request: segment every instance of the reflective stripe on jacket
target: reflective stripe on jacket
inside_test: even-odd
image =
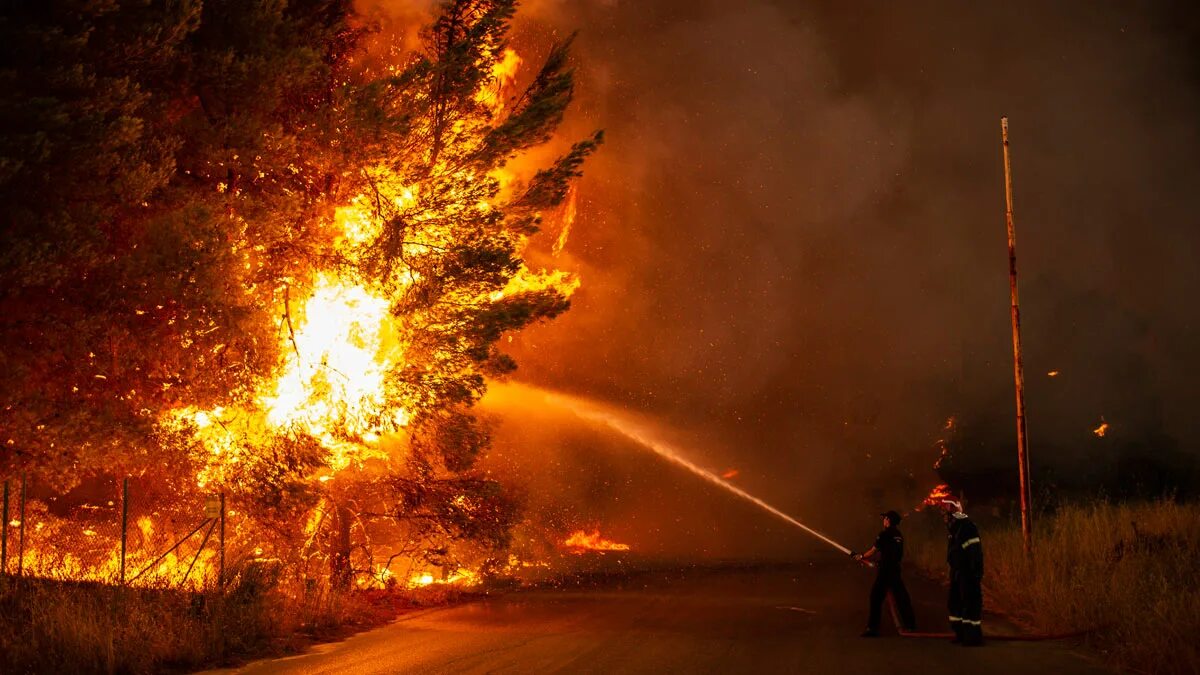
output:
[[[975,576],[981,577],[983,573],[983,558],[982,545],[977,526],[969,518],[956,518],[949,524],[948,539],[947,560],[952,572],[969,573]]]

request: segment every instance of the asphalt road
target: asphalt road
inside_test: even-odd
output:
[[[900,638],[885,619],[885,636],[871,640],[858,637],[864,623],[870,573],[839,560],[782,567],[705,569],[649,573],[572,588],[513,592],[454,607],[408,615],[394,623],[335,644],[323,645],[302,656],[253,663],[236,672],[258,675],[282,673],[657,673],[973,673],[1111,673],[1062,642],[992,642],[981,648],[961,648],[941,639]],[[932,584],[910,581],[922,630],[946,631],[941,590]],[[987,630],[1011,632],[1011,627],[988,624]]]

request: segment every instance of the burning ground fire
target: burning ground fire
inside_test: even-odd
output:
[[[434,572],[427,571],[414,574],[410,577],[407,586],[410,589],[418,588],[441,584],[454,584],[468,586],[478,584],[478,576],[469,570],[461,569],[453,573],[437,577]],[[385,580],[391,577],[391,572],[385,569],[383,573]]]
[[[564,547],[570,548],[572,553],[580,555],[588,551],[604,552],[613,551],[627,551],[631,549],[628,544],[620,543],[603,538],[598,530],[593,530],[589,532],[582,530],[577,530],[569,535],[563,543]]]

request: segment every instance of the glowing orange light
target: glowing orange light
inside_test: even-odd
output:
[[[921,510],[927,506],[936,506],[940,505],[941,501],[945,499],[953,499],[953,494],[948,484],[939,484],[932,489],[928,495],[916,509]]]
[[[552,248],[552,255],[559,256],[565,247],[575,220],[577,211],[577,188],[573,185],[569,190],[567,200],[563,210],[563,214],[559,233]]]
[[[572,533],[564,542],[564,546],[571,548],[573,553],[581,554],[588,550],[601,552],[610,551],[626,551],[631,549],[629,545],[605,539],[601,536],[598,530],[594,530],[590,533],[583,530],[579,530]]]

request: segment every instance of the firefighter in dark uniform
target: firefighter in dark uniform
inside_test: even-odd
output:
[[[901,563],[904,551],[904,539],[898,528],[901,517],[896,511],[888,511],[882,514],[884,529],[877,537],[872,548],[861,554],[851,554],[857,561],[875,560],[877,565],[877,575],[870,593],[870,604],[868,626],[862,637],[878,637],[882,605],[889,591],[897,606],[902,622],[901,631],[915,631],[915,619],[909,595],[901,577]]]
[[[963,511],[961,503],[953,500],[943,500],[943,511],[948,530],[948,550],[947,557],[950,574],[950,585],[948,603],[950,624],[955,634],[953,642],[967,646],[980,646],[983,640],[981,614],[982,604],[983,553],[978,528]]]

